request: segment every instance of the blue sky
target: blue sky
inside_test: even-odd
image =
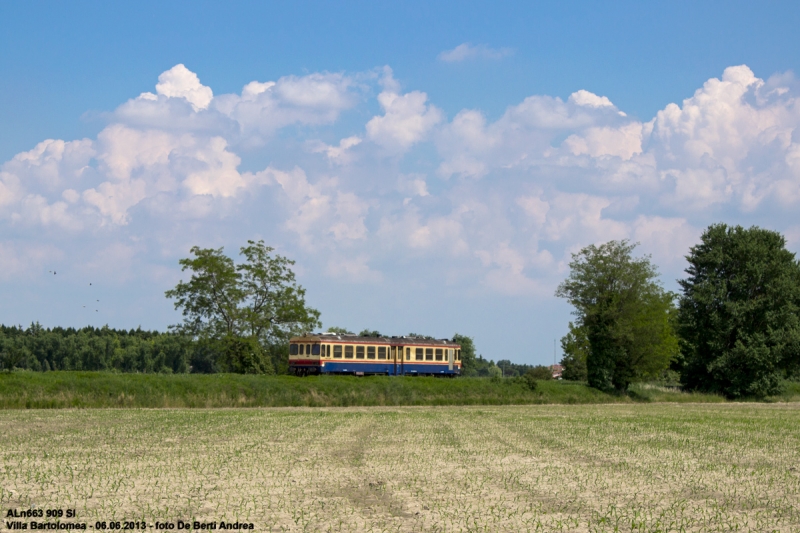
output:
[[[326,325],[378,329],[390,334],[425,332],[439,336],[470,334],[484,356],[530,363],[552,362],[552,341],[565,333],[570,308],[552,295],[565,274],[570,253],[588,244],[623,238],[635,239],[660,267],[665,286],[674,289],[684,267],[682,257],[709,223],[756,224],[784,232],[793,251],[800,245],[800,109],[796,36],[800,7],[791,2],[562,2],[532,7],[527,3],[288,3],[136,2],[0,3],[0,323],[163,328],[180,318],[162,294],[182,277],[176,263],[192,245],[223,247],[232,253],[248,239],[260,238],[297,262],[297,274]]]

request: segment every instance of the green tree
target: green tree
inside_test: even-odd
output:
[[[729,397],[753,396],[761,397],[779,392],[782,376],[797,368],[800,356],[800,267],[793,254],[785,249],[785,239],[779,233],[755,227],[746,230],[740,226],[730,227],[724,224],[714,224],[704,232],[698,245],[692,247],[688,256],[687,279],[679,280],[682,290],[679,306],[678,325],[684,361],[680,380],[689,388],[722,393]]]
[[[586,329],[585,327],[579,327],[570,322],[568,333],[561,340],[562,351],[564,355],[560,363],[563,367],[562,378],[566,380],[577,381],[587,381],[587,359],[589,351],[589,344]]]
[[[599,246],[591,245],[572,255],[569,277],[559,285],[555,295],[567,299],[575,307],[576,327],[585,329],[589,347],[587,358],[587,378],[590,386],[603,390],[625,391],[632,381],[656,377],[667,367],[678,351],[678,343],[671,324],[674,312],[673,295],[663,289],[657,279],[657,270],[648,257],[632,258],[632,252],[637,245],[624,240],[608,242]]]
[[[25,347],[13,342],[7,342],[4,346],[0,346],[0,362],[2,365],[2,369],[9,371],[19,368],[29,368],[27,364],[30,359],[31,359],[29,350]]]
[[[540,380],[553,380],[552,371],[549,367],[541,365],[537,365],[528,370],[525,375],[527,379]]]
[[[383,336],[379,331],[375,330],[363,329],[359,334],[359,336],[366,337],[373,337],[377,338],[379,337],[383,337]]]
[[[237,265],[219,249],[202,249],[195,246],[190,250],[194,257],[179,260],[183,271],[191,271],[189,282],[180,281],[174,289],[166,291],[166,296],[175,300],[175,309],[182,309],[184,322],[174,328],[198,340],[205,348],[203,355],[196,360],[206,369],[218,368],[238,372],[267,371],[274,366],[266,359],[270,352],[280,352],[277,345],[285,344],[289,337],[320,326],[318,311],[307,306],[305,300],[305,290],[297,284],[291,267],[295,262],[278,255],[271,255],[273,249],[266,246],[263,241],[248,241],[248,245],[239,250],[245,261]],[[217,352],[213,362],[208,360],[208,355]]]
[[[328,332],[341,335],[346,334],[354,334],[353,332],[345,328],[339,327],[333,326],[335,327],[331,327],[327,328],[327,332]]]
[[[456,333],[453,337],[453,341],[461,346],[462,375],[469,376],[477,375],[476,355],[474,343],[472,338],[467,336]]]
[[[183,272],[189,270],[192,274],[188,282],[180,281],[176,287],[165,292],[166,298],[175,299],[175,309],[181,309],[185,320],[176,329],[194,338],[215,339],[238,335],[243,324],[239,316],[240,306],[245,299],[240,282],[241,276],[237,271],[233,260],[223,254],[223,248],[216,249],[202,249],[196,246],[189,251],[196,257],[178,260]]]
[[[502,371],[503,377],[515,377],[520,374],[515,365],[509,360],[504,359],[502,360],[498,360],[496,364]]]
[[[488,367],[488,373],[489,377],[498,378],[502,377],[502,369],[493,363],[492,365]]]
[[[498,360],[496,364],[500,367],[506,377],[510,377],[523,376],[530,370],[535,367],[533,365],[514,363],[509,360],[505,359],[501,360]]]

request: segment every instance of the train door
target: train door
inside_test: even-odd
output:
[[[395,375],[404,375],[404,371],[403,346],[395,346],[393,348],[395,371]]]
[[[454,356],[454,349],[449,349],[447,350],[448,354],[448,365],[449,371],[453,372]]]
[[[395,375],[404,375],[403,356],[403,346],[395,346],[393,348]]]
[[[391,355],[393,362],[393,375],[397,375],[397,346],[393,346],[389,349],[391,349]]]

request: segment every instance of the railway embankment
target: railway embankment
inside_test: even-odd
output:
[[[34,372],[21,371],[0,373],[0,409],[54,408],[172,408],[401,406],[472,405],[582,404],[653,402],[721,402],[726,400],[716,395],[682,392],[675,389],[646,384],[635,384],[626,395],[605,394],[581,383],[562,381],[539,381],[533,389],[521,378],[492,379],[488,378],[466,378],[446,379],[422,377],[350,376],[324,376],[306,377],[223,374],[143,374],[100,372]],[[787,383],[784,394],[769,401],[800,401],[800,383]]]

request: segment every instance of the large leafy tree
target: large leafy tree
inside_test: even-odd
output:
[[[305,300],[305,290],[297,284],[291,267],[295,262],[279,255],[272,255],[273,249],[262,242],[248,241],[248,245],[239,250],[245,261],[237,265],[222,249],[203,249],[195,246],[190,251],[193,256],[179,261],[183,271],[192,272],[189,282],[180,281],[174,289],[166,291],[166,296],[175,300],[175,309],[181,309],[185,320],[176,329],[202,342],[209,342],[221,352],[218,361],[225,369],[242,372],[264,372],[267,366],[258,350],[285,343],[290,336],[321,326],[318,311],[307,306]]]
[[[704,232],[698,245],[692,247],[688,256],[687,278],[679,281],[683,291],[679,306],[679,332],[683,357],[682,381],[689,388],[722,393],[729,397],[754,396],[761,397],[779,392],[781,380],[785,373],[797,368],[800,351],[800,267],[793,254],[785,249],[785,240],[779,233],[755,227],[745,229],[740,226],[730,227],[724,224],[714,224]]]
[[[632,381],[655,377],[662,372],[677,353],[678,345],[671,324],[674,307],[672,294],[664,290],[657,279],[657,271],[648,256],[633,258],[632,253],[636,245],[624,240],[608,242],[599,246],[591,245],[572,255],[569,277],[559,285],[556,295],[567,299],[575,308],[576,323],[573,327],[573,335],[578,329],[588,342],[588,352],[586,356],[586,371],[589,384],[597,389],[624,391]]]
[[[561,340],[561,345],[564,355],[561,361],[563,367],[562,378],[567,380],[578,381],[587,381],[587,361],[589,350],[589,344],[585,327],[578,327],[570,321],[568,333]]]

